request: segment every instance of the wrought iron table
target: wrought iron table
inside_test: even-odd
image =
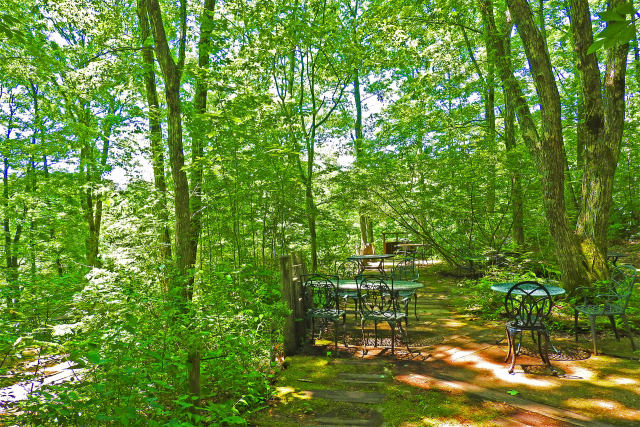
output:
[[[612,251],[607,253],[607,259],[611,260],[612,263],[615,267],[617,264],[617,262],[619,258],[622,258],[627,256],[628,255],[621,253]]]
[[[369,255],[354,255],[347,258],[350,261],[354,261],[358,263],[358,275],[366,270],[376,270],[382,274],[385,274],[384,265],[384,261],[395,256],[394,254],[373,254]],[[378,261],[377,264],[372,266],[367,264],[370,261]]]
[[[511,288],[518,282],[506,282],[502,283],[498,283],[491,286],[491,290],[503,293],[508,293]],[[564,294],[566,291],[562,288],[557,286],[542,284],[548,291],[550,296],[555,296]],[[542,297],[546,295],[542,291],[537,291],[532,294],[532,296],[538,296]],[[516,290],[516,294],[522,295],[523,293]],[[530,287],[533,289],[533,286]]]
[[[422,288],[425,284],[418,282],[406,281],[397,281],[393,281],[393,292],[413,291]],[[355,280],[338,280],[338,289],[346,291],[356,291],[358,287]],[[391,282],[389,282],[389,287],[391,287]]]

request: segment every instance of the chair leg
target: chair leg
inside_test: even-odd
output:
[[[508,328],[506,328],[506,333],[508,345],[508,353],[504,361],[506,363],[509,359],[511,355],[513,345],[512,340],[512,338],[509,332]]]
[[[374,347],[377,347],[377,323],[378,322],[374,321]]]
[[[405,324],[408,328],[408,317],[409,319],[408,311],[409,311],[408,307],[410,302],[409,300],[405,300],[404,304],[405,312]]]
[[[366,353],[367,355],[367,350],[366,343],[367,345],[364,329],[364,322],[361,317],[361,330],[362,334],[363,352],[363,358]]]
[[[623,320],[624,328],[625,326],[625,331],[631,342],[632,349],[635,351],[636,349],[635,343],[634,343],[632,334],[631,333],[628,323],[627,319],[626,314],[622,314],[621,316]]]
[[[538,346],[538,350],[542,361],[547,365],[550,366],[550,361],[548,357],[548,340],[545,339],[544,349],[543,347],[542,340],[541,338],[544,334],[546,339],[546,336],[543,331],[537,331],[537,336],[538,340],[537,342]]]
[[[510,367],[508,372],[511,374],[513,374],[514,369],[517,356],[515,349],[514,350],[511,354],[512,355],[512,359]],[[522,333],[520,332],[514,331],[514,335],[516,334],[520,335],[520,341],[522,337]],[[512,336],[512,340],[516,339],[514,338],[516,337]]]
[[[311,319],[311,344],[314,345],[315,345],[315,337],[314,339],[315,331],[315,319],[313,316]]]
[[[593,354],[597,356],[597,348],[596,337],[595,320],[595,316],[589,316],[590,325],[592,334],[593,346]]]
[[[612,315],[608,316],[608,317],[613,330],[617,341],[621,340],[620,339],[616,326],[614,318]]]
[[[416,320],[418,320],[417,309],[417,293],[414,293],[414,313]]]
[[[403,341],[404,342],[408,352],[411,353],[413,352],[409,349],[408,327],[406,331],[402,326],[401,322],[400,321],[399,326],[400,330]],[[418,353],[420,352],[418,351],[417,351]]]
[[[547,331],[540,331],[538,335],[538,340],[539,344],[542,340],[541,339],[541,335],[545,337],[544,352],[545,362],[548,367],[551,371],[553,375],[557,376],[559,374],[558,373],[554,367],[552,366],[549,358],[548,351],[550,344],[550,337]]]
[[[395,353],[395,327],[393,322],[390,323],[391,335],[391,341],[392,341],[391,345],[392,355],[396,354]]]
[[[343,325],[342,323],[343,329],[343,341],[346,349],[347,347],[348,349],[348,344],[346,340],[346,312],[343,316]]]
[[[574,310],[574,324],[575,340],[577,343],[578,339],[578,311],[576,310]]]
[[[517,347],[515,350],[515,351],[517,355],[520,353],[522,341],[523,339],[523,334],[524,333],[520,332],[518,334],[518,342]]]

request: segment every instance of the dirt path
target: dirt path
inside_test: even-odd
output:
[[[383,337],[382,345],[362,357],[360,327],[350,317],[347,343],[349,347],[339,346],[337,358],[329,341],[319,341],[304,354],[288,359],[288,364],[278,381],[278,391],[270,408],[257,414],[251,422],[255,425],[364,425],[371,426],[394,425],[499,425],[508,426],[531,425],[557,426],[578,425],[636,425],[640,423],[640,369],[638,362],[604,356],[591,357],[582,347],[588,348],[588,341],[579,347],[566,337],[554,337],[554,342],[562,351],[552,362],[561,375],[553,376],[527,346],[518,358],[515,373],[511,376],[505,363],[506,343],[499,342],[503,335],[503,323],[473,320],[455,307],[464,307],[465,302],[450,293],[455,280],[434,276],[424,277],[425,286],[419,294],[418,305],[419,320],[411,317],[409,327],[409,345],[414,354],[399,345],[395,355],[390,354],[389,330],[379,331]]]

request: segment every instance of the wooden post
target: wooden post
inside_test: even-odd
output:
[[[304,310],[302,298],[302,284],[301,277],[306,271],[300,254],[295,253],[289,256],[284,256],[280,257],[281,280],[281,286],[282,300],[292,312],[285,320],[284,333],[284,352],[286,356],[295,355],[305,335],[305,327]]]
[[[302,343],[306,334],[306,330],[310,328],[311,322],[305,317],[306,310],[310,305],[310,301],[304,301],[304,296],[302,276],[307,273],[303,258],[299,252],[294,252],[292,255],[292,278],[294,291],[296,298],[296,304],[294,310],[296,322],[295,325],[296,331],[296,335],[300,344]]]

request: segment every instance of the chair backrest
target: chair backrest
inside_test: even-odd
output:
[[[542,285],[534,281],[523,281],[512,286],[505,297],[505,307],[507,316],[519,326],[524,327],[535,327],[542,324],[545,319],[549,316],[553,303],[549,291]]]
[[[418,271],[415,265],[415,258],[409,257],[405,257],[396,262],[391,271],[391,278],[396,281],[400,280],[405,281],[415,281],[418,279],[419,275]]]
[[[618,296],[618,300],[617,304],[626,310],[628,304],[637,278],[637,270],[633,265],[625,264],[624,265],[616,266],[612,272],[610,282],[613,292]]]
[[[317,273],[304,275],[302,277],[305,305],[309,308],[337,309],[339,306],[339,295],[338,297],[337,278]]]
[[[388,277],[378,276],[367,276],[359,276],[358,285],[358,295],[360,310],[364,316],[368,313],[379,312],[399,311],[398,300],[393,288],[393,279]]]
[[[355,261],[349,260],[345,260],[336,262],[336,266],[335,273],[339,280],[355,280],[357,275],[359,274],[359,264]]]

